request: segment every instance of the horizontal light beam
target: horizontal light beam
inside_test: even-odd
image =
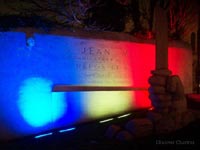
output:
[[[50,133],[42,134],[36,136],[33,138],[40,138],[54,134],[51,132]]]
[[[59,130],[60,133],[67,132],[77,129],[74,127],[72,128],[71,128]]]
[[[115,118],[108,118],[110,119],[103,120],[98,123],[103,123],[108,122],[113,120]]]
[[[129,114],[125,114],[117,117],[118,119],[126,117],[131,115],[131,113],[127,113]]]

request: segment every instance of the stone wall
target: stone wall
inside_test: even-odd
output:
[[[102,33],[77,31],[70,32],[62,30],[57,30],[46,33],[32,29],[18,29],[11,32],[0,32],[0,46],[1,44],[0,59],[1,74],[0,93],[1,97],[0,106],[0,122],[4,122],[0,126],[0,139],[10,139],[27,135],[40,133],[40,132],[73,124],[106,117],[138,109],[147,108],[151,106],[151,102],[148,97],[148,90],[149,85],[148,80],[155,65],[155,50],[154,41],[148,41],[135,38],[129,35],[117,33],[107,32]],[[174,42],[169,46],[169,67],[172,72],[179,75],[182,81],[186,93],[191,93],[192,89],[192,57],[190,47]],[[121,92],[115,92],[111,93],[107,92],[101,93],[93,92],[83,94],[83,93],[76,94],[72,93],[57,95],[51,95],[51,87],[55,84],[84,85],[107,86],[130,86],[147,88],[143,91]],[[44,99],[52,98],[56,99],[59,112],[56,108],[50,109],[51,104],[46,101],[44,102],[50,106],[46,111],[55,110],[54,114],[53,121],[49,120],[50,116],[46,115],[38,122],[36,115],[28,110],[34,110],[34,107],[38,106],[41,97],[45,97]],[[43,112],[43,108],[48,108],[46,104],[45,106],[38,109],[36,114]],[[31,108],[28,104],[27,100],[31,100]]]

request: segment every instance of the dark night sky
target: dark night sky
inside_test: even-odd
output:
[[[130,0],[133,2],[125,5],[116,1],[120,0],[101,0],[101,3],[88,9],[88,14],[82,17],[79,13],[75,13],[76,18],[78,18],[81,23],[77,23],[76,20],[73,20],[73,16],[67,8],[67,10],[71,16],[71,18],[66,16],[60,15],[60,6],[53,10],[44,10],[49,9],[44,2],[46,1],[32,0],[38,2],[43,7],[37,8],[32,4],[28,1],[24,0],[0,0],[0,30],[8,30],[12,28],[19,27],[25,27],[30,26],[38,28],[38,27],[47,28],[56,27],[57,25],[66,28],[66,27],[75,28],[87,28],[104,30],[122,32],[126,30],[128,22],[132,20],[133,23],[132,28],[134,29],[130,29],[129,33],[142,32],[148,30],[152,30],[153,26],[153,15],[152,11],[148,12],[144,11],[145,6],[146,2],[151,2],[151,5],[154,6],[156,0],[150,0],[152,1],[144,0]],[[186,36],[187,41],[191,32],[196,32],[197,28],[197,12],[199,5],[199,0],[175,0],[180,6],[175,6],[176,9],[174,13],[181,8],[181,5],[185,1],[187,2],[187,6],[186,10],[188,11],[186,17],[182,17],[184,21],[182,21],[186,29],[183,34],[189,34],[180,36]],[[180,17],[178,12],[176,17],[180,20],[181,16]],[[188,14],[192,13],[191,17],[188,20]],[[127,20],[127,16],[131,15],[131,19]],[[191,9],[195,12],[190,12]],[[125,0],[121,0],[122,2]]]

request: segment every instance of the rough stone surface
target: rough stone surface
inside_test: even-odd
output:
[[[152,86],[148,89],[150,93],[159,94],[165,94],[166,92],[166,91],[165,87],[161,86]]]
[[[151,134],[152,134],[153,130],[153,124],[149,119],[143,118],[141,119],[134,119],[128,122],[125,126],[126,129],[133,134],[134,137],[138,137],[147,136]]]
[[[133,135],[132,137],[131,133],[127,132],[129,131],[123,130],[121,131],[116,135],[116,139],[122,141],[128,141],[133,139]]]
[[[161,108],[169,108],[167,107],[171,106],[171,102],[169,101],[165,101],[161,102],[154,100],[153,99],[152,104],[154,107],[159,109],[159,108],[163,109]]]
[[[152,75],[149,79],[150,86],[149,91],[150,94],[149,97],[151,101],[154,108],[154,111],[148,113],[147,116],[154,124],[155,133],[158,134],[166,133],[171,132],[177,129],[179,129],[186,125],[194,119],[194,115],[193,115],[187,111],[187,102],[185,97],[184,88],[179,76],[175,75],[171,75],[171,71],[164,69],[160,70],[152,71],[153,77]]]
[[[167,86],[166,90],[171,93],[173,97],[172,99],[175,100],[186,100],[184,99],[185,97],[184,88],[182,83],[180,79],[177,75],[172,75],[174,76],[170,76],[167,80]]]
[[[181,115],[175,115],[177,116],[173,118],[175,124],[174,127],[175,130],[182,128],[182,125],[181,120],[182,122],[181,118],[182,120]]]
[[[172,72],[170,70],[166,69],[156,69],[158,70],[154,70],[150,72],[154,75],[164,76],[168,76],[172,74]]]
[[[106,137],[111,139],[115,137],[117,133],[121,130],[121,127],[116,125],[113,125],[109,126],[105,134]]]
[[[156,134],[170,133],[171,132],[175,130],[175,121],[173,120],[174,119],[168,116],[164,116],[166,117],[161,117],[163,118],[159,120],[155,125],[155,130]]]
[[[162,102],[171,101],[172,96],[168,94],[150,94],[149,97],[150,99],[155,101],[158,102]]]
[[[170,112],[178,113],[182,113],[187,111],[187,104],[186,100],[175,100],[177,101],[172,101],[171,105],[169,109],[170,109]]]
[[[149,111],[147,114],[147,118],[153,122],[158,122],[162,117],[163,116],[159,113],[154,111]]]
[[[149,91],[150,94],[149,97],[153,106],[157,112],[164,114],[169,112],[169,110],[168,109],[171,104],[171,99],[172,95],[169,95],[171,94],[167,92],[166,88],[167,80],[169,76],[170,74],[171,76],[171,71],[170,71],[166,69],[159,69],[161,70],[152,71],[153,77],[152,75],[149,79],[150,86]]]
[[[163,108],[155,108],[155,112],[159,113],[163,115],[168,115],[169,111],[169,108],[167,107]]]
[[[195,116],[194,115],[191,111],[187,111],[187,112],[182,113],[181,118],[181,123],[183,127],[187,125],[191,122],[195,120]]]
[[[154,75],[150,77],[148,81],[150,81],[148,82],[153,85],[157,85],[160,86],[158,85],[162,86],[166,85],[167,78],[163,76],[155,75]]]

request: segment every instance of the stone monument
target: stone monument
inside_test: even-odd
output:
[[[167,14],[164,6],[162,6],[160,1],[155,8],[155,16],[156,22],[155,20],[156,34],[156,59],[155,70],[151,72],[152,76],[149,79],[150,88],[149,89],[149,97],[154,108],[152,111],[149,111],[148,116],[154,123],[156,133],[163,133],[170,132],[176,129],[180,128],[185,125],[191,121],[192,117],[186,117],[191,114],[187,112],[187,105],[183,85],[178,75],[172,75],[172,72],[168,68],[168,31]]]

